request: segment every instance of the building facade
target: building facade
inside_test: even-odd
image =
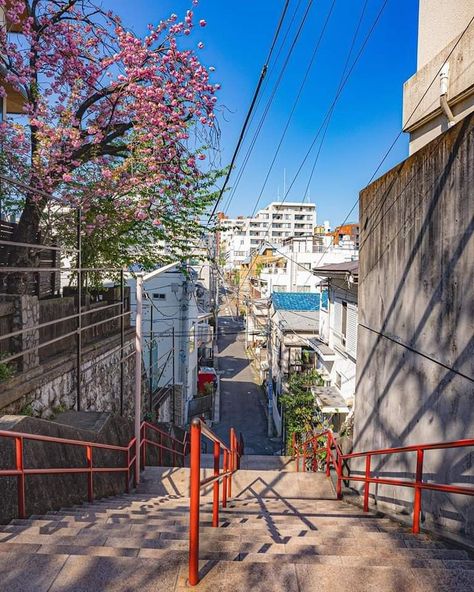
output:
[[[342,242],[336,246],[330,242],[326,245],[319,240],[322,235],[306,235],[298,237],[290,237],[283,242],[282,246],[274,248],[274,257],[261,267],[258,279],[261,287],[261,297],[269,297],[274,292],[300,292],[309,293],[320,292],[320,284],[324,280],[313,272],[313,267],[333,263],[357,260],[358,256],[358,249],[352,244]]]
[[[356,381],[357,338],[358,323],[358,261],[323,266],[314,270],[319,275],[326,278],[323,289],[327,290],[327,299],[322,299],[319,321],[319,337],[310,341],[317,357],[317,367],[326,382],[325,387],[318,390],[319,405],[323,409],[329,406],[340,409],[344,409],[344,413],[353,407]]]
[[[404,85],[403,100],[403,130],[410,134],[410,155],[420,149],[465,117],[474,111],[474,26],[467,27],[474,15],[473,0],[419,0],[419,11],[417,71]]]
[[[241,217],[233,219],[219,216],[219,224],[221,229],[219,243],[220,254],[225,260],[225,269],[230,270],[237,267],[265,242],[275,245],[281,245],[289,236],[301,236],[313,233],[316,222],[316,204],[293,202],[273,202],[264,208],[258,211],[254,217]]]

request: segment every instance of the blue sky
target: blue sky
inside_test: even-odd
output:
[[[359,190],[366,185],[385,152],[401,129],[403,83],[416,71],[416,51],[418,3],[413,0],[388,0],[381,18],[347,84],[335,109],[310,186],[310,200],[317,205],[318,221],[329,219],[333,227],[342,221],[357,198]],[[195,10],[197,19],[205,18],[208,26],[193,33],[192,44],[203,41],[206,47],[199,54],[203,62],[216,68],[214,80],[222,85],[218,100],[223,110],[220,116],[222,166],[229,162],[283,6],[284,0],[268,0],[229,2],[222,0],[201,0]],[[299,104],[262,197],[259,207],[283,195],[283,170],[286,169],[287,187],[293,178],[333,99],[360,14],[366,0],[336,0],[333,12]],[[328,11],[333,0],[314,0],[308,18],[246,169],[227,213],[231,215],[249,215],[253,209],[284,126]],[[191,0],[105,0],[103,5],[112,7],[137,34],[145,33],[147,23],[154,23],[174,12],[181,16],[191,4]],[[367,0],[367,7],[353,55],[355,57],[384,0]],[[287,201],[298,201],[303,198],[314,156],[318,148],[318,144],[287,197]],[[281,52],[279,61],[270,68],[256,120],[262,112],[289,46],[289,40]],[[408,138],[404,133],[381,170],[387,170],[407,156]],[[308,0],[302,0],[294,22],[300,22]],[[291,0],[286,25],[290,21],[299,0]],[[241,163],[252,134],[252,127],[237,166]],[[231,177],[230,188],[235,184],[238,169]],[[291,40],[296,30],[295,24],[287,37]]]

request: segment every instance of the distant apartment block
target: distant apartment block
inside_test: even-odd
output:
[[[226,258],[226,269],[234,269],[250,256],[251,251],[256,250],[266,241],[274,245],[282,245],[286,238],[293,236],[297,237],[312,234],[316,225],[316,204],[295,202],[284,203],[280,202],[273,202],[264,208],[258,211],[254,217],[248,217],[228,218],[223,215],[219,216],[219,222],[222,229],[219,242],[221,255]]]

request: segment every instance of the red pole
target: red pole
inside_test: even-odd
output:
[[[217,527],[219,522],[219,481],[215,480],[213,488],[213,521],[212,523],[213,527]],[[214,442],[214,476],[219,476],[220,454],[220,446],[219,442]]]
[[[364,488],[364,494],[363,511],[368,513],[369,509],[369,493],[370,483],[369,483],[371,468],[371,456],[369,453],[366,457],[365,481]]]
[[[303,464],[302,471],[305,472],[306,472],[306,450],[307,446],[305,441],[303,444]]]
[[[420,533],[420,518],[421,510],[422,494],[422,490],[420,486],[422,484],[423,470],[423,463],[424,453],[423,449],[418,449],[417,452],[416,477],[415,482],[414,506],[413,513],[413,521],[412,532],[416,534]]]
[[[336,490],[337,499],[341,501],[343,497],[342,492],[342,481],[343,461],[338,447],[336,442],[334,441],[335,446],[336,462],[337,479]]]
[[[126,464],[127,469],[125,474],[126,476],[126,493],[130,493],[130,445],[127,449],[127,453],[126,458],[127,466]]]
[[[135,459],[133,473],[133,484],[134,488],[136,488],[138,483],[137,474],[137,468],[136,457],[138,453],[137,441],[135,440],[134,446],[135,454]]]
[[[223,482],[223,493],[222,506],[224,509],[227,505],[227,485],[228,477],[224,475]],[[228,454],[227,450],[224,450],[223,457],[223,470],[225,474],[228,470]]]
[[[331,444],[329,435],[327,435],[326,455],[327,455],[326,462],[326,476],[330,478],[330,467],[332,458],[331,457]]]
[[[199,582],[199,516],[200,494],[200,470],[201,438],[201,421],[196,417],[191,424],[191,442],[190,465],[190,517],[189,540],[189,582],[192,587]]]
[[[92,446],[86,446],[86,455],[89,472],[88,473],[88,499],[91,504],[94,498],[93,491],[93,473],[92,469],[93,467]]]
[[[19,518],[26,518],[25,497],[25,477],[24,472],[23,449],[23,438],[17,436],[15,439],[16,467],[16,470],[21,472],[18,476],[18,512]]]

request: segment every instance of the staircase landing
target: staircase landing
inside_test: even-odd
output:
[[[246,468],[235,475],[233,486],[234,499],[220,513],[220,528],[211,528],[212,508],[211,497],[202,500],[200,563],[203,580],[194,590],[218,592],[422,592],[474,592],[474,563],[465,551],[448,546],[425,535],[415,536],[390,520],[362,512],[357,507],[335,500],[330,483],[322,474],[289,473],[287,460],[270,460],[270,470],[265,470],[264,459],[247,459]],[[146,470],[138,492],[16,521],[0,528],[0,592],[181,592],[192,589],[187,586],[188,491],[189,469],[152,468]]]

